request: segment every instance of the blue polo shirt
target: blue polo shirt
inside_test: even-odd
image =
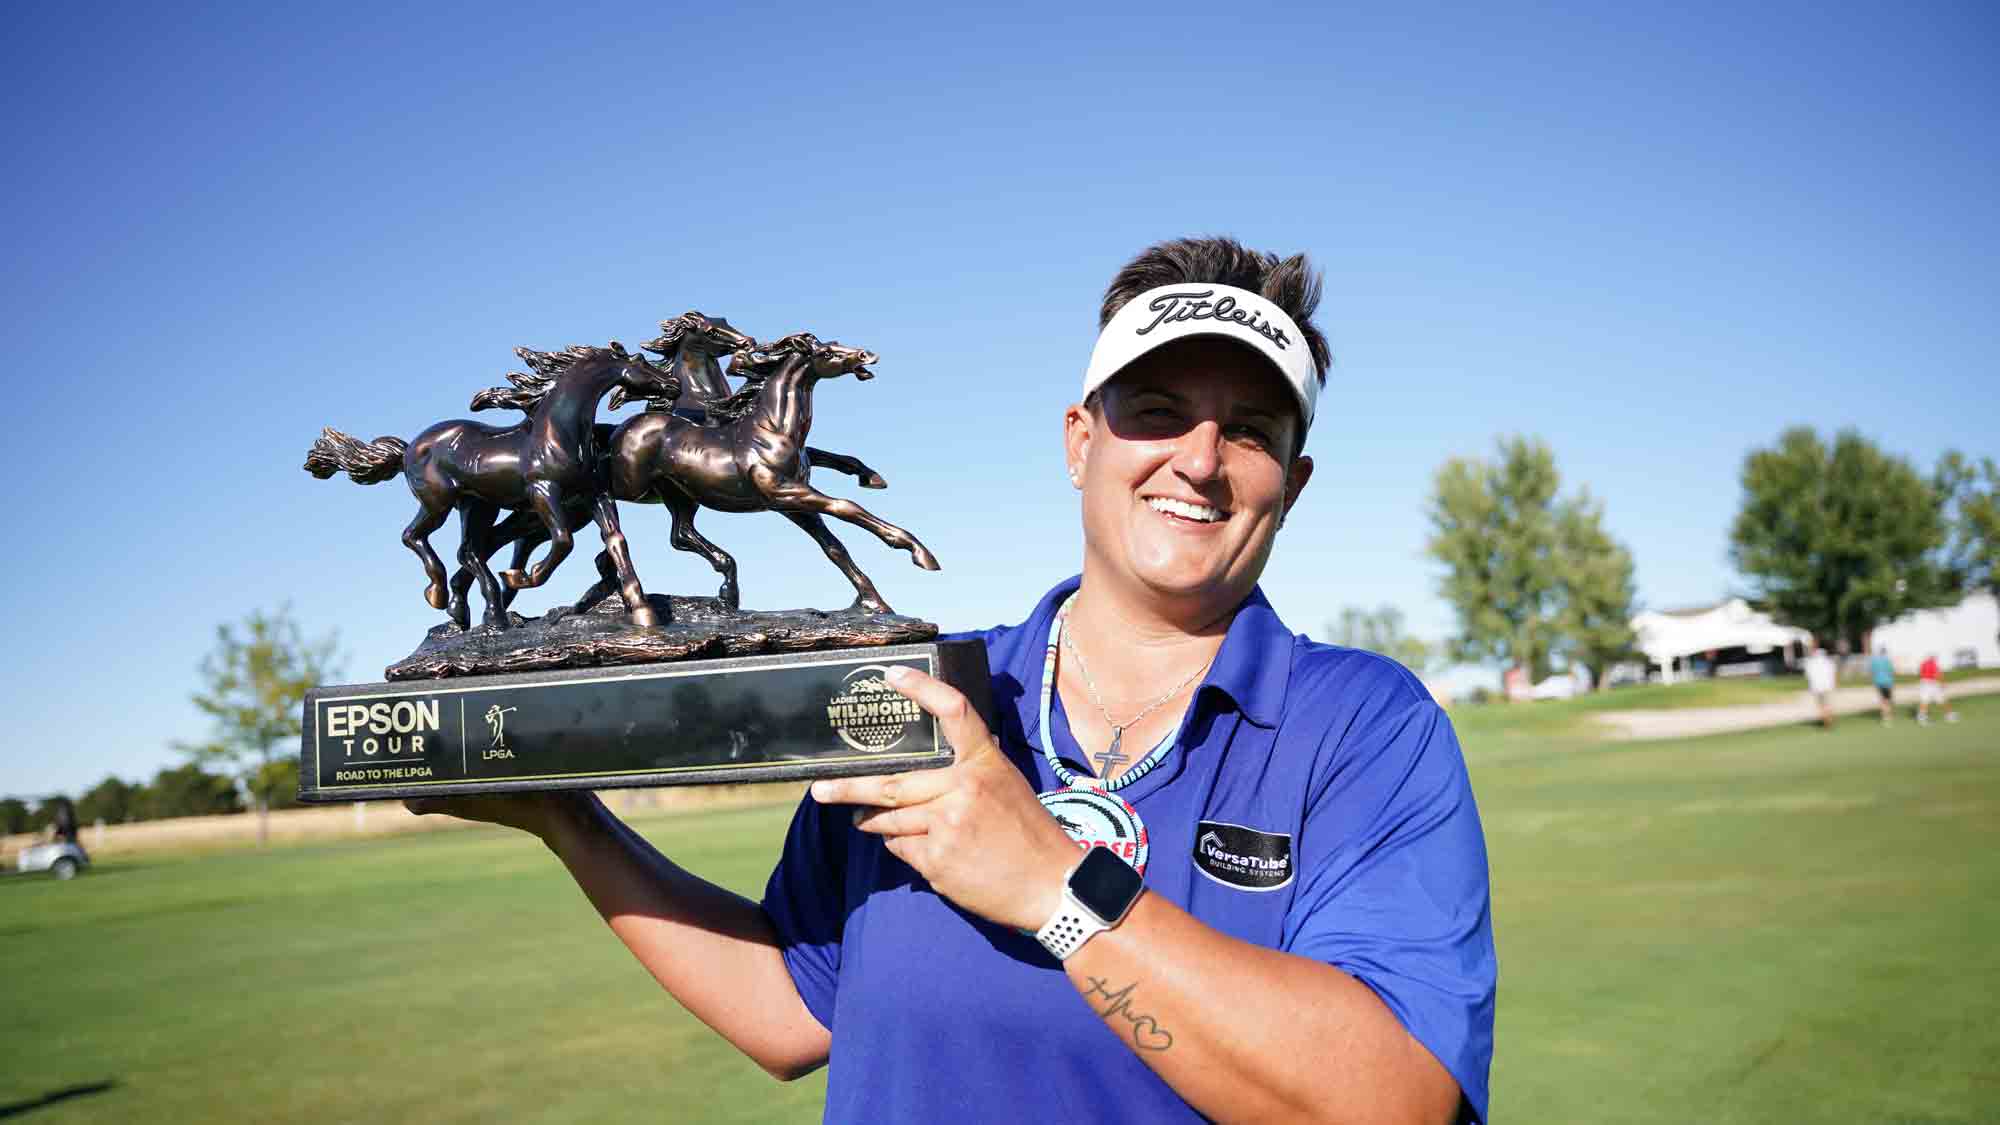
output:
[[[1119,793],[1141,814],[1150,838],[1147,886],[1226,935],[1333,965],[1366,984],[1455,1077],[1465,1097],[1464,1120],[1485,1120],[1493,1031],[1496,973],[1483,836],[1459,746],[1446,716],[1407,670],[1378,654],[1314,643],[1287,630],[1260,592],[1253,592],[1236,616],[1167,760]],[[763,903],[779,934],[785,962],[806,1006],[833,1034],[825,1120],[832,1122],[1201,1121],[1093,1011],[1035,939],[960,911],[852,822],[846,809],[823,810],[809,796],[801,803]],[[971,634],[987,644],[1002,749],[1040,793],[1062,788],[1038,749],[1043,654],[1054,612],[1079,581],[1073,577],[1049,593],[1024,624]],[[1048,735],[1071,768],[1088,775],[1056,694]],[[1258,867],[1216,866],[1217,843],[1262,857]]]

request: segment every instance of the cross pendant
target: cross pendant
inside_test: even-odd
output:
[[[1120,752],[1123,728],[1114,726],[1111,743],[1106,749],[1095,756],[1099,776],[1108,780],[1114,767],[1130,759]]]

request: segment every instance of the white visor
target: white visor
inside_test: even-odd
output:
[[[1302,413],[1302,433],[1312,424],[1319,385],[1310,351],[1299,327],[1280,307],[1257,293],[1225,285],[1209,283],[1185,283],[1150,289],[1123,305],[1098,336],[1083,382],[1083,397],[1088,397],[1135,360],[1167,343],[1192,336],[1215,336],[1240,341],[1267,358],[1293,392]]]

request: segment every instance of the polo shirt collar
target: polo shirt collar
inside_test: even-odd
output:
[[[1226,694],[1245,717],[1260,727],[1273,728],[1278,724],[1289,685],[1293,638],[1259,588],[1253,588],[1233,619],[1215,661],[1204,682],[1204,690],[1213,689]]]
[[[1249,721],[1268,729],[1278,725],[1290,679],[1292,636],[1259,588],[1254,588],[1235,614],[1216,658],[1197,692],[1220,691]],[[1040,694],[1048,636],[1055,614],[1066,599],[1080,586],[1080,574],[1059,583],[1040,600],[1023,627],[1030,642],[1018,646],[1012,671],[1023,689],[1019,700],[1021,727],[1031,744],[1040,744]]]
[[[1020,725],[1031,748],[1042,745],[1040,697],[1048,638],[1054,617],[1061,605],[1080,585],[1080,574],[1065,579],[1044,595],[1023,626],[1025,643],[1017,645],[1012,668],[1015,679],[1023,687],[1018,702]]]

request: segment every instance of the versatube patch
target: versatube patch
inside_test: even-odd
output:
[[[1291,838],[1288,834],[1266,832],[1238,825],[1202,820],[1198,823],[1193,858],[1197,870],[1214,881],[1244,890],[1263,891],[1278,889],[1290,883],[1293,877]]]

